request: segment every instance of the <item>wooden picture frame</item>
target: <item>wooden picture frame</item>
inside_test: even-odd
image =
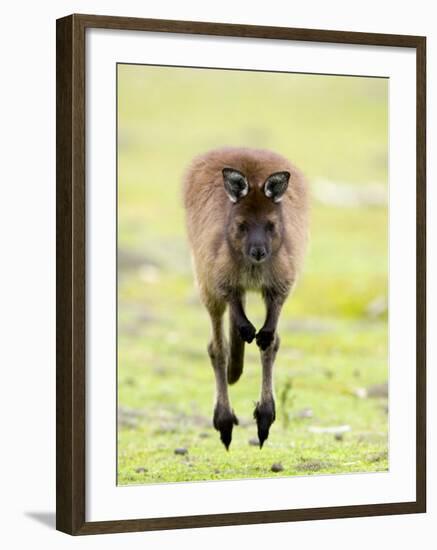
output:
[[[85,15],[72,15],[57,20],[57,166],[56,170],[57,186],[57,409],[56,429],[57,439],[57,530],[74,535],[279,522],[415,513],[426,511],[426,247],[426,38],[413,36],[212,23]],[[253,512],[90,522],[86,521],[85,458],[86,403],[85,394],[86,243],[85,222],[86,197],[85,182],[86,149],[85,144],[85,33],[88,28],[112,29],[267,39],[382,46],[413,49],[416,53],[417,126],[416,131],[417,261],[416,266],[417,286],[416,429],[416,499],[409,502]]]

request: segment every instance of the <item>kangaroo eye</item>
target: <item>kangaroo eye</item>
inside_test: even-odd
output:
[[[247,230],[247,224],[244,222],[240,222],[242,223],[238,223],[238,230],[243,233],[244,232]]]
[[[275,226],[273,222],[269,221],[268,221],[266,225],[266,230],[269,231],[273,231],[275,228]]]

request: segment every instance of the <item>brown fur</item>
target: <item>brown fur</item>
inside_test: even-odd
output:
[[[272,345],[281,306],[294,285],[302,264],[307,241],[308,215],[308,194],[306,181],[300,171],[284,157],[270,151],[245,148],[224,148],[208,152],[194,159],[185,175],[183,186],[183,197],[186,214],[187,229],[200,296],[214,321],[212,348],[220,349],[223,356],[219,365],[226,363],[228,381],[233,384],[242,373],[245,339],[248,343],[254,337],[244,313],[244,294],[248,289],[262,292],[268,311],[265,325],[256,336],[258,345],[263,349],[261,332],[265,329],[273,333],[266,341]],[[242,251],[241,222],[250,221],[275,224],[271,236],[271,258],[258,265],[249,264]],[[249,193],[234,205],[225,192],[222,171],[225,167],[237,170],[246,176],[250,187]],[[287,170],[290,174],[289,184],[281,202],[275,203],[264,195],[262,185],[271,174]],[[220,320],[226,305],[230,305],[230,358],[225,357],[229,352],[221,334]],[[250,333],[246,340],[243,335],[241,323],[248,323],[247,329]],[[223,368],[217,366],[212,358],[214,369]],[[276,340],[276,351],[280,343]],[[271,311],[269,322],[269,307]]]
[[[286,159],[270,151],[238,148],[224,148],[209,152],[194,159],[184,178],[183,195],[189,240],[202,299],[207,303],[216,296],[221,294],[221,289],[225,284],[236,285],[242,282],[244,275],[241,265],[234,260],[224,237],[226,225],[230,222],[233,210],[260,211],[269,214],[280,208],[283,212],[284,222],[285,243],[275,259],[263,272],[263,278],[275,280],[279,284],[291,287],[301,267],[307,239],[307,214],[308,210],[307,187],[302,174]],[[224,191],[222,168],[230,166],[239,170],[246,175],[252,187],[251,193],[236,205],[232,204]],[[270,174],[280,170],[287,170],[291,173],[290,182],[284,198],[279,205],[275,205],[261,193],[260,188]]]

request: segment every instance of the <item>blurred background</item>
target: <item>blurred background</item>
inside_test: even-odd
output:
[[[126,484],[378,471],[387,470],[388,399],[387,290],[388,264],[387,158],[388,150],[388,79],[121,65],[118,67],[118,484]],[[280,320],[281,347],[275,369],[277,418],[262,452],[256,445],[256,424],[251,416],[260,391],[261,370],[256,345],[246,346],[245,370],[239,382],[230,389],[232,404],[240,421],[227,454],[211,424],[215,380],[206,351],[210,322],[195,290],[186,238],[181,197],[181,177],[192,157],[209,149],[228,145],[261,147],[278,151],[297,165],[309,178],[312,196],[310,244],[302,278],[286,304]],[[248,316],[258,329],[262,325],[264,311],[258,295],[249,296]]]

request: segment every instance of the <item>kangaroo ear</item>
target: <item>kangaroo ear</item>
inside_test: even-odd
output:
[[[224,168],[222,172],[224,180],[224,187],[227,194],[231,201],[235,204],[237,202],[249,193],[249,185],[247,180],[245,176],[240,172],[232,168]]]
[[[289,183],[290,173],[286,171],[282,171],[271,174],[264,183],[263,188],[264,194],[274,202],[277,203],[281,201]]]

